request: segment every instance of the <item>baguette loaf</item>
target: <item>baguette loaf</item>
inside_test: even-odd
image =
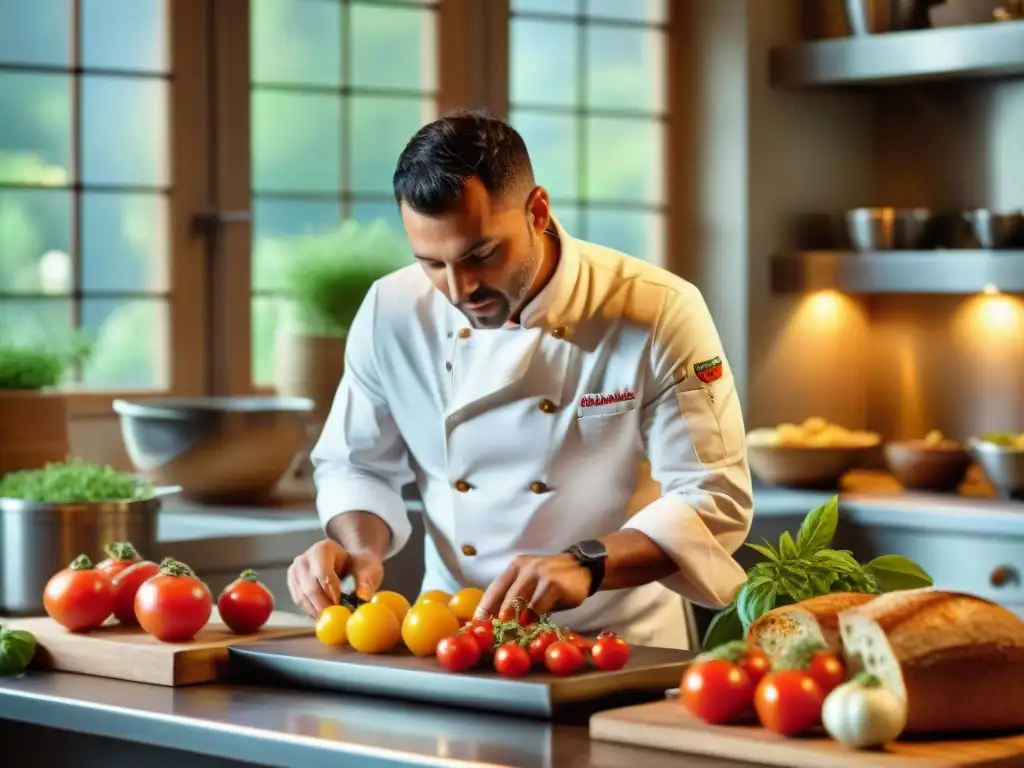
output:
[[[766,613],[750,625],[748,632],[748,642],[762,649],[773,660],[778,659],[794,644],[806,641],[817,641],[836,653],[841,652],[841,641],[838,626],[838,614],[842,611],[862,605],[873,599],[875,595],[860,593],[844,592],[819,596],[790,605],[778,607]]]
[[[876,674],[891,691],[906,701],[908,716],[906,731],[911,734],[1024,728],[1024,621],[1005,608],[976,596],[927,588],[887,593],[864,605],[842,613],[838,620],[850,672],[863,670]]]

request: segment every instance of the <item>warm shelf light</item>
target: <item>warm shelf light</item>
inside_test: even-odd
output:
[[[996,296],[1000,294],[1000,292],[997,286],[990,283],[985,285],[983,289],[983,293],[988,296]]]

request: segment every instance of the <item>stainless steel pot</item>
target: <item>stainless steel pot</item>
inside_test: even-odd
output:
[[[161,505],[161,498],[126,502],[56,504],[0,498],[0,614],[27,615],[43,613],[43,592],[48,580],[80,554],[86,554],[96,562],[104,557],[104,546],[114,541],[130,541],[145,557],[156,545],[158,515]]]

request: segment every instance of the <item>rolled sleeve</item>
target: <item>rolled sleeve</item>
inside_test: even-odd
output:
[[[753,511],[752,483],[746,457],[745,432],[738,393],[709,311],[699,292],[695,289],[667,304],[656,329],[651,358],[652,399],[644,404],[642,432],[653,478],[661,484],[662,496],[639,511],[624,526],[644,532],[664,550],[678,566],[678,571],[661,582],[692,602],[715,609],[727,605],[746,578],[744,571],[732,556],[749,534]]]
[[[351,326],[346,347],[344,373],[320,437],[311,454],[317,493],[316,504],[321,523],[325,529],[332,518],[348,512],[359,511],[374,514],[387,524],[392,533],[387,558],[400,551],[409,539],[412,530],[401,488],[414,477],[409,465],[408,451],[393,417],[384,392],[375,356],[374,323],[376,292],[375,286],[363,302]]]

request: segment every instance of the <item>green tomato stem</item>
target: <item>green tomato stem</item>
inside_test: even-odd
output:
[[[85,554],[80,554],[70,563],[69,568],[76,571],[85,570],[90,570],[93,568],[93,564],[89,557]]]
[[[121,541],[106,545],[105,550],[106,554],[112,559],[120,561],[136,561],[140,559],[140,555],[131,543],[126,541]]]
[[[161,572],[166,575],[178,577],[195,577],[194,571],[186,564],[171,557],[166,557],[161,561],[160,568]]]
[[[254,583],[258,581],[258,574],[255,570],[251,569],[245,569],[240,575],[239,579],[249,582]]]

